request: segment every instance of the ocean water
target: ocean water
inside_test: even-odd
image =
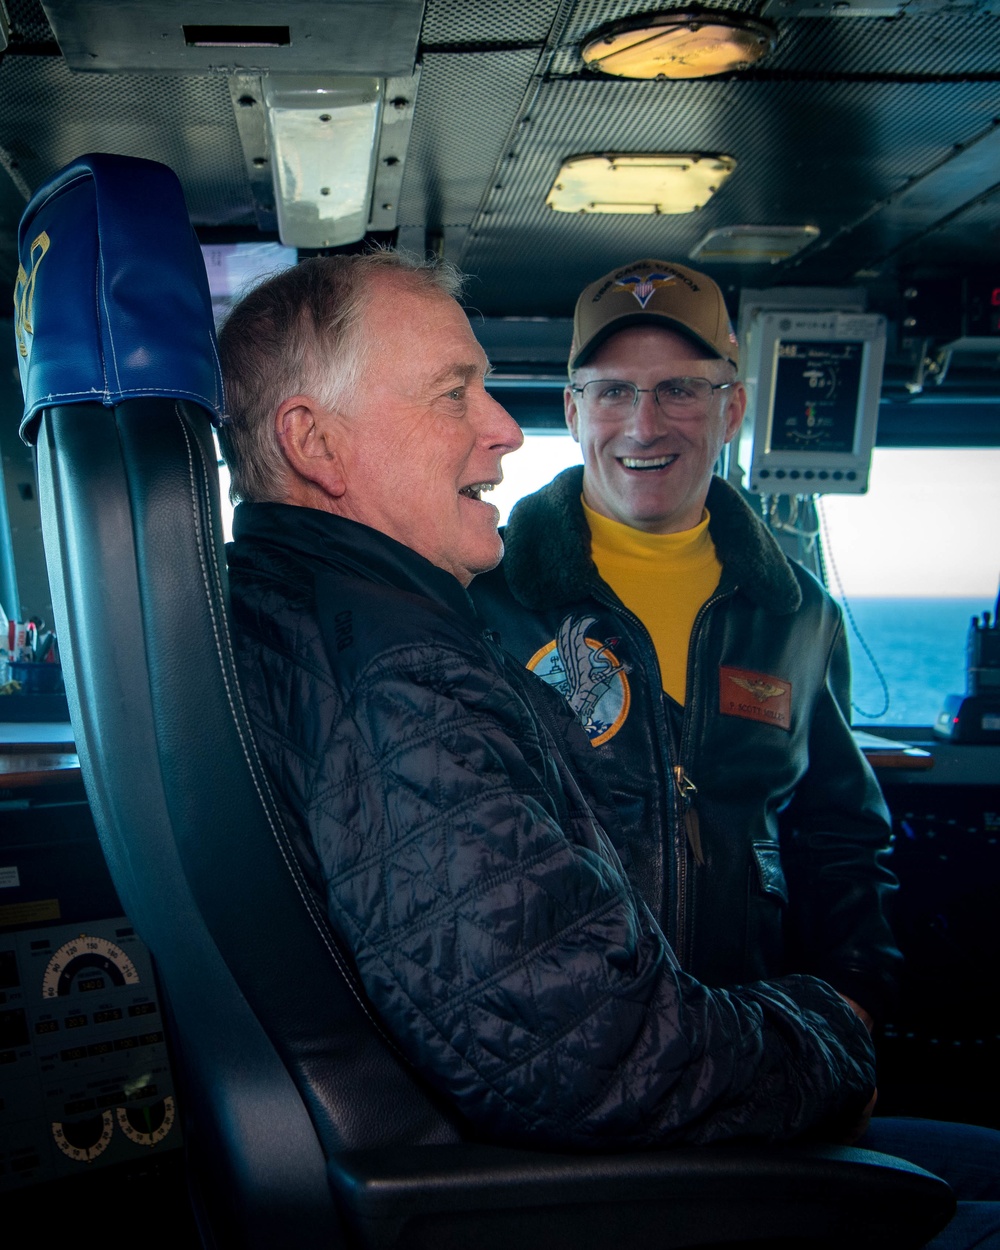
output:
[[[847,624],[853,671],[853,723],[857,725],[931,725],[936,719],[947,693],[965,694],[966,640],[971,617],[995,606],[987,597],[980,599],[954,598],[858,598],[847,601],[859,631],[889,687],[889,708],[879,716],[885,698],[872,664],[848,619]]]

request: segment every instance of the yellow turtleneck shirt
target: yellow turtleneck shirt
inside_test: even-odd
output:
[[[651,636],[656,651],[664,690],[680,704],[685,703],[688,647],[691,631],[698,611],[718,586],[722,569],[708,531],[709,517],[707,509],[697,527],[679,533],[655,534],[644,532],[597,514],[584,504],[584,511],[592,536],[592,556],[600,575],[631,612],[639,618]]]

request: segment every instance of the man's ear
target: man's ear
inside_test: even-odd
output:
[[[726,406],[726,424],[724,442],[729,443],[737,434],[744,418],[747,405],[747,396],[745,388],[742,382],[736,382],[729,393]]]
[[[564,389],[564,409],[566,424],[574,440],[579,443],[578,424],[578,410],[575,395],[568,384]]]
[[[346,490],[342,458],[337,453],[334,421],[331,414],[311,396],[297,395],[283,401],[275,415],[275,430],[278,441],[287,462],[297,480],[293,493],[314,495],[317,491],[331,499],[339,498]]]

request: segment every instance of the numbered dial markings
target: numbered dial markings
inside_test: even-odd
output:
[[[50,957],[42,981],[42,998],[66,997],[75,989],[82,992],[104,988],[107,980],[117,987],[139,983],[139,976],[132,962],[118,946],[105,938],[85,934],[66,942]]]

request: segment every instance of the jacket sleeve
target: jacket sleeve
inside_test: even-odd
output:
[[[388,1028],[417,1068],[480,1130],[506,1140],[566,1147],[702,1142],[737,1136],[775,1139],[819,1128],[836,1134],[857,1119],[875,1083],[868,1035],[852,1011],[824,984],[805,975],[729,991],[709,990],[680,971],[654,920],[634,895],[605,836],[560,761],[558,750],[524,700],[479,656],[427,645],[398,647],[371,662],[346,693],[308,797],[308,820],[326,878],[330,919],[354,954],[367,991]]]
[[[850,729],[850,662],[841,617],[831,644],[825,685],[816,703],[809,733],[809,765],[784,820],[783,857],[788,881],[793,945],[800,953],[799,966],[823,978],[879,1018],[893,1001],[901,956],[893,938],[886,912],[898,882],[889,867],[890,819],[875,776],[855,742]]]

